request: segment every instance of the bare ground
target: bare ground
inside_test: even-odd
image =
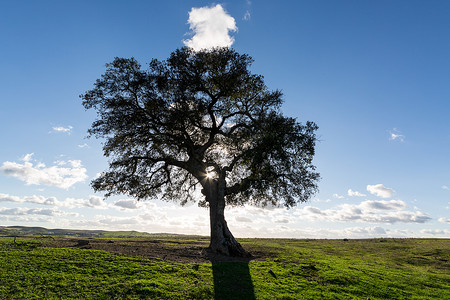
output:
[[[133,256],[149,258],[156,258],[168,261],[173,261],[187,263],[205,263],[212,262],[214,263],[226,261],[236,261],[263,260],[273,255],[260,249],[247,249],[252,253],[253,257],[249,259],[247,258],[233,258],[210,253],[206,250],[210,242],[207,240],[171,239],[150,239],[146,238],[114,239],[86,238],[41,237],[27,237],[27,239],[34,239],[38,243],[40,247],[61,248],[73,248],[82,250],[86,249],[93,250],[100,250],[128,256]]]

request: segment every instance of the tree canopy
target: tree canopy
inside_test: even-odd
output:
[[[117,58],[107,65],[107,71],[96,82],[94,88],[81,96],[85,109],[95,109],[98,115],[89,131],[91,135],[105,139],[103,151],[110,160],[108,170],[91,183],[96,191],[105,191],[107,196],[114,194],[127,194],[138,199],[160,198],[182,202],[196,201],[194,191],[199,188],[206,197],[198,202],[202,206],[211,206],[213,199],[220,197],[226,205],[240,205],[245,203],[264,206],[268,204],[291,207],[310,198],[317,190],[318,175],[312,162],[315,151],[317,125],[312,122],[300,123],[294,118],[284,116],[281,111],[282,91],[268,89],[261,75],[252,74],[249,69],[253,61],[251,57],[227,48],[219,48],[195,52],[187,47],[173,52],[167,60],[161,61],[153,59],[145,70],[135,59]],[[212,184],[216,185],[214,198],[208,197]]]

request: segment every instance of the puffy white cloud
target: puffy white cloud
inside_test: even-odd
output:
[[[22,159],[22,161],[26,162],[30,162],[32,159],[32,155],[33,157],[34,153],[30,153],[25,155],[24,156]]]
[[[312,215],[326,215],[326,214],[322,212],[319,208],[317,208],[310,206],[306,206],[303,210],[309,214]]]
[[[368,191],[372,194],[373,194],[382,198],[390,198],[395,192],[393,189],[385,187],[383,184],[378,184],[374,185],[367,185],[367,191]]]
[[[372,223],[382,223],[391,224],[399,222],[404,223],[424,223],[432,219],[429,216],[421,212],[402,211],[396,213],[378,214],[368,215],[364,216],[364,221]]]
[[[438,221],[442,223],[450,223],[450,218],[446,218],[442,217],[443,218],[439,218]]]
[[[395,200],[389,201],[365,201],[356,205],[348,204],[344,204],[332,209],[321,209],[316,207],[308,206],[298,210],[294,213],[301,218],[320,221],[343,222],[357,222],[380,223],[388,224],[399,223],[424,223],[432,219],[429,216],[419,211],[409,211],[405,210],[407,207],[403,201]]]
[[[443,230],[439,229],[424,229],[420,231],[421,233],[429,235],[442,235],[449,236],[450,234],[450,230],[444,229]]]
[[[268,225],[268,227],[242,226],[233,230],[233,232],[236,236],[245,237],[257,237],[300,238],[311,238],[315,239],[320,238],[329,238],[333,239],[340,238],[369,238],[392,237],[405,237],[420,236],[411,231],[393,230],[389,230],[379,226],[369,227],[326,228],[308,227],[293,227],[281,225],[276,226]]]
[[[63,201],[59,201],[56,197],[47,197],[34,195],[30,196],[21,197],[4,194],[0,193],[0,202],[25,203],[30,203],[50,206],[72,208],[79,208],[83,207],[98,208],[107,208],[107,204],[102,197],[91,195],[88,199],[78,198],[80,199],[72,198],[67,198]]]
[[[320,203],[329,203],[333,200],[330,199],[327,199],[323,200],[318,198],[315,198],[311,200],[311,202]],[[344,198],[343,196],[342,198]]]
[[[100,206],[104,206],[105,204],[104,200],[103,198],[98,196],[90,195],[89,198],[89,204],[93,206],[93,207]]]
[[[444,185],[441,187],[441,188],[445,190],[450,190],[450,188],[448,186]]]
[[[352,189],[348,189],[347,194],[349,196],[363,197],[367,195],[361,193],[357,191],[353,191]]]
[[[405,209],[407,206],[405,202],[398,200],[392,200],[388,201],[383,200],[379,201],[365,201],[361,203],[361,207],[362,206],[368,209],[377,210],[398,210]]]
[[[139,208],[137,204],[138,203],[137,200],[131,199],[122,199],[122,200],[115,201],[113,205],[121,208],[128,209],[137,209]]]
[[[90,195],[88,199],[80,198],[66,198],[60,205],[65,207],[72,208],[80,208],[84,207],[95,208],[103,208],[103,209],[107,208],[107,205],[103,198],[98,196]]]
[[[273,221],[273,222],[281,224],[286,224],[290,223],[290,220],[289,219],[285,217],[280,217],[282,218],[275,218]]]
[[[8,195],[9,194],[0,194],[0,202],[11,202],[20,203],[25,202],[20,197]]]
[[[138,217],[146,221],[154,221],[156,218],[156,216],[150,213],[145,213],[138,216]]]
[[[106,215],[97,215],[89,220],[73,220],[69,222],[71,227],[83,228],[92,229],[115,230],[134,230],[136,225],[140,224],[136,217],[117,217]]]
[[[333,194],[333,197],[339,199],[344,199],[345,197],[341,195],[337,194]]]
[[[52,127],[52,129],[54,132],[65,133],[69,134],[70,135],[73,128],[73,127],[69,125],[70,126],[65,127],[61,126]]]
[[[67,189],[78,182],[82,182],[88,177],[86,173],[87,169],[83,168],[80,160],[76,160],[60,161],[56,162],[56,165],[49,167],[42,163],[37,163],[35,166],[31,161],[32,154],[27,154],[23,159],[23,164],[9,161],[4,162],[0,168],[3,174],[14,177],[26,182],[27,185],[40,185],[55,186],[60,188]]]
[[[362,236],[377,236],[384,235],[386,234],[386,230],[384,228],[380,227],[350,227],[352,228],[347,228],[342,231],[348,236],[354,237],[357,236],[357,237]]]
[[[22,197],[14,196],[6,194],[1,194],[0,192],[0,202],[4,202],[23,203],[32,203],[46,205],[52,206],[56,206],[60,204],[60,203],[55,197],[51,197],[35,196],[37,195]]]
[[[111,225],[131,225],[138,224],[138,222],[135,218],[125,217],[111,217],[107,216],[98,220],[99,223],[110,226]]]
[[[28,196],[23,198],[24,202],[39,204],[44,205],[52,206],[56,206],[60,205],[60,202],[54,197],[46,197],[33,195],[28,197]]]
[[[69,213],[58,210],[53,209],[31,208],[0,208],[0,215],[11,215],[15,216],[32,215],[58,216],[71,216],[75,217],[79,215],[75,213]]]
[[[0,215],[0,221],[5,222],[15,222],[22,225],[25,223],[38,223],[53,224],[54,222],[54,218],[50,216],[29,215],[24,215],[14,216],[8,215],[10,216],[4,216]]]
[[[253,222],[252,219],[248,218],[249,217],[240,216],[236,216],[235,219],[238,222],[242,222],[249,223]]]
[[[108,215],[97,215],[87,220],[69,220],[69,226],[73,228],[99,229],[110,230],[133,230],[149,232],[158,232],[192,234],[201,234],[205,235],[209,233],[209,220],[202,216],[197,216],[191,213],[186,213],[181,216],[174,213],[171,207],[157,207],[148,211],[149,206],[139,203],[140,210],[132,210],[120,217]],[[177,207],[181,213],[185,208]]]
[[[234,40],[229,34],[229,31],[236,31],[237,27],[234,18],[227,13],[219,3],[215,6],[196,8],[192,8],[189,14],[188,22],[194,34],[192,38],[184,41],[185,45],[197,51],[204,49],[207,49],[215,47],[229,47],[233,44]]]

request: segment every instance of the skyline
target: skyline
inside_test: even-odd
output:
[[[106,1],[76,2],[45,1],[40,3],[5,1],[0,4],[2,55],[0,75],[2,85],[1,138],[5,146],[0,148],[0,225],[41,226],[51,228],[128,230],[209,235],[208,211],[193,204],[181,208],[177,203],[139,202],[124,196],[115,196],[104,201],[101,193],[94,193],[88,182],[108,167],[99,140],[86,138],[88,129],[95,118],[94,113],[83,109],[79,95],[90,89],[105,70],[105,64],[117,57],[135,57],[144,67],[152,58],[165,59],[176,49],[185,46],[195,47],[229,46],[254,58],[252,73],[263,75],[270,90],[281,89],[284,94],[283,112],[301,122],[312,121],[319,125],[317,150],[314,162],[321,176],[318,193],[308,203],[300,203],[293,209],[278,208],[238,207],[226,210],[228,225],[236,237],[352,238],[367,237],[450,237],[450,120],[450,57],[450,3],[435,1],[425,3],[418,1],[358,1],[309,3],[305,1],[282,3],[239,1],[216,3],[205,1],[174,1],[162,3]]]

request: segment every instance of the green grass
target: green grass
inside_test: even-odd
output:
[[[45,240],[18,238],[16,245],[11,238],[0,238],[0,299],[215,299],[399,299],[450,299],[450,240],[424,239],[321,240],[252,239],[241,239],[242,245],[254,253],[270,253],[270,258],[245,262],[203,263],[182,263],[150,258],[134,257],[114,254],[102,251],[71,248],[58,249],[41,247]],[[196,239],[191,237],[177,237],[180,243]]]

